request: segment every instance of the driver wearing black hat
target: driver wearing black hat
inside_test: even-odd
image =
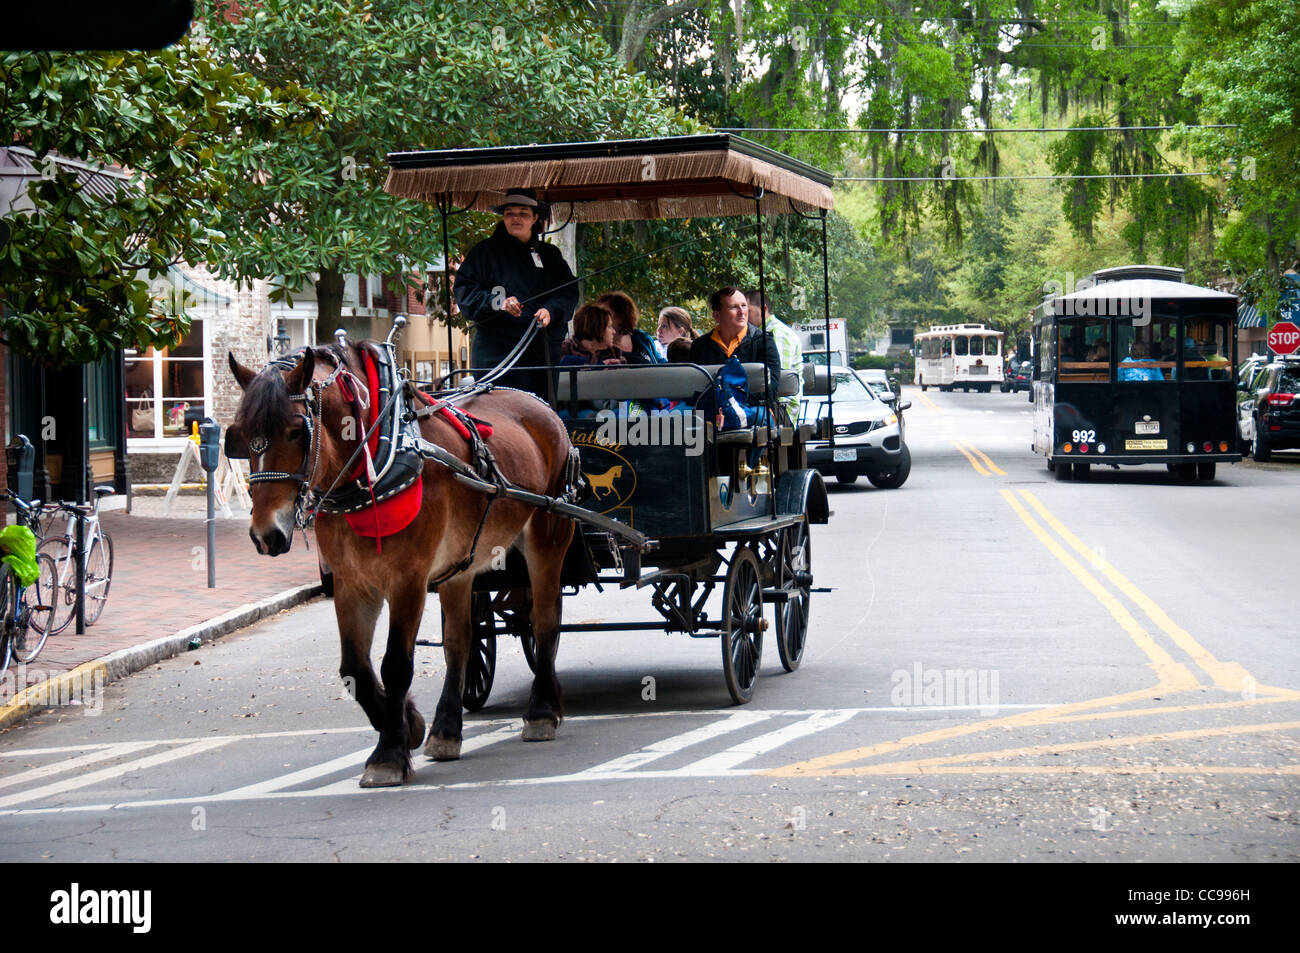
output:
[[[454,295],[462,315],[474,322],[470,364],[481,372],[493,368],[509,355],[532,321],[539,325],[539,333],[515,366],[544,367],[557,365],[570,318],[578,302],[578,289],[573,273],[557,248],[540,240],[550,209],[529,189],[512,189],[493,211],[502,215],[502,221],[488,238],[472,247],[455,274]],[[497,383],[548,397],[548,380],[546,371],[512,371],[498,379]]]

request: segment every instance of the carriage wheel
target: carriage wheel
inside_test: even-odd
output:
[[[529,669],[536,674],[536,641],[532,633],[531,610],[531,589],[523,588],[512,590],[502,590],[494,601],[494,610],[501,620],[510,634],[518,637]]]
[[[781,535],[778,570],[780,574],[779,586],[788,592],[787,602],[778,606],[776,617],[777,646],[781,664],[790,673],[799,667],[807,638],[811,584],[810,537],[807,520],[784,529]]]
[[[472,596],[470,653],[466,666],[465,679],[462,694],[462,705],[467,711],[476,712],[485,706],[493,684],[496,660],[496,635],[490,592],[474,592]]]
[[[728,690],[735,704],[744,704],[751,699],[761,660],[763,629],[767,626],[763,614],[761,575],[757,559],[752,549],[738,544],[728,570],[724,591],[724,626],[721,634],[723,670]]]

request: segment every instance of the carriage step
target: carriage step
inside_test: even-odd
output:
[[[790,590],[778,588],[764,589],[761,597],[764,602],[783,603],[789,601],[791,593]]]

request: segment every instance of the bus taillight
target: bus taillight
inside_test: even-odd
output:
[[[1203,452],[1210,453],[1213,449],[1212,443],[1207,441],[1203,445]]]
[[[1227,452],[1229,444],[1225,441],[1221,441],[1219,445],[1219,452]]]
[[[1073,446],[1071,443],[1065,443],[1063,446],[1063,451],[1068,454],[1068,453],[1072,452]]]

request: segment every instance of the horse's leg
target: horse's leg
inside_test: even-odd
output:
[[[424,731],[424,723],[409,693],[413,672],[414,645],[423,610],[426,589],[424,577],[418,576],[394,586],[389,595],[389,634],[381,669],[384,694],[383,715],[378,744],[368,760],[361,781],[361,787],[395,786],[404,783],[411,773],[409,749],[418,747]]]
[[[459,760],[462,741],[462,700],[465,674],[471,646],[471,602],[473,577],[463,572],[439,586],[438,593],[443,616],[443,643],[446,672],[442,692],[432,720],[424,752],[426,756],[437,761]]]
[[[523,741],[548,741],[554,739],[559,721],[563,715],[562,695],[555,668],[562,608],[561,571],[565,554],[573,533],[573,522],[539,511],[531,519],[523,535],[521,549],[526,558],[532,589],[532,628],[535,641],[536,661],[535,676],[528,706],[524,715]]]
[[[371,592],[348,588],[344,579],[338,579],[334,603],[341,644],[340,675],[349,692],[363,709],[373,727],[378,731],[382,730],[384,721],[385,695],[372,667],[370,656],[375,624],[383,602]]]

